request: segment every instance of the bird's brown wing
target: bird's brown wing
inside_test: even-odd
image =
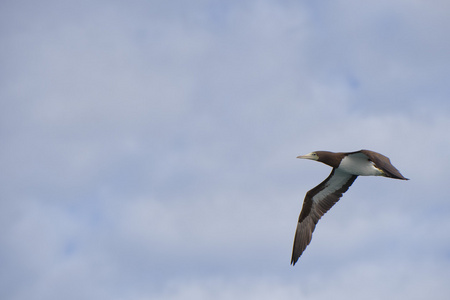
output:
[[[291,263],[293,266],[311,241],[313,232],[318,221],[341,197],[348,189],[358,176],[346,173],[333,169],[330,175],[321,183],[306,194],[301,212],[299,218],[295,235]]]
[[[389,158],[379,153],[373,151],[367,150],[361,150],[359,151],[354,153],[361,153],[367,156],[368,159],[372,161],[377,168],[383,171],[387,178],[388,177],[397,179],[408,180],[408,179],[403,176],[391,163]]]

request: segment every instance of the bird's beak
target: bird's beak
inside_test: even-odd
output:
[[[312,154],[314,153],[312,152],[310,153],[309,153],[305,155],[297,156],[297,158],[302,159],[304,159],[317,160],[317,156]]]

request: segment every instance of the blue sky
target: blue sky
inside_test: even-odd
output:
[[[0,194],[0,298],[5,299],[316,299],[447,299],[450,295],[450,204],[448,200],[450,169],[450,75],[450,33],[449,4],[445,1],[269,1],[23,1],[3,1],[0,5],[0,138],[1,189]],[[384,153],[410,181],[406,182],[381,178],[359,178],[341,200],[318,224],[312,242],[295,267],[289,265],[295,226],[305,193],[330,174],[327,166],[294,158],[314,150],[353,151],[365,148]]]

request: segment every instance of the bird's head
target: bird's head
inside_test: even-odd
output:
[[[309,153],[305,155],[298,156],[296,157],[302,159],[319,160],[319,154],[318,156],[317,152],[312,152],[310,153]]]
[[[343,155],[342,153],[337,153],[326,151],[316,151],[303,155],[299,156],[296,158],[307,159],[321,162],[334,168],[338,167],[341,159],[342,159]]]

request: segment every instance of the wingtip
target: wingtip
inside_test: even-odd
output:
[[[410,179],[405,177],[400,173],[397,171],[397,172],[393,173],[395,172],[383,172],[383,176],[390,178],[402,180],[410,180]]]

